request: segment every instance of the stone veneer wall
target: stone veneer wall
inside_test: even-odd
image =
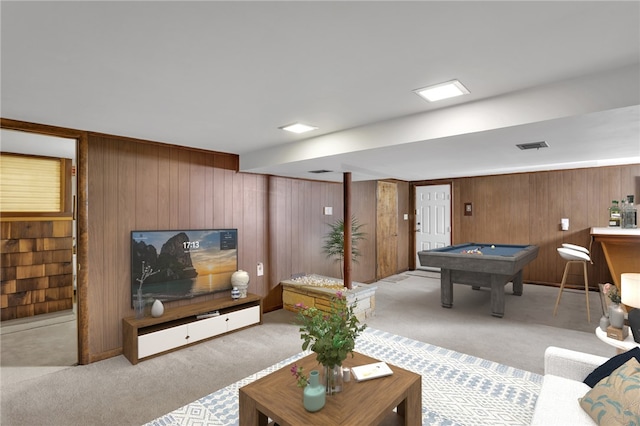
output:
[[[72,220],[43,220],[41,221],[20,221],[4,222],[0,224],[1,257],[2,265],[0,269],[1,293],[0,301],[2,321],[71,309],[73,305],[73,255]]]

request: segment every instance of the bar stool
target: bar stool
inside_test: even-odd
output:
[[[563,243],[562,246],[562,247],[571,249],[575,250],[580,251],[589,255],[590,253],[588,249],[584,247],[572,244],[567,243]]]
[[[582,247],[569,244],[563,244],[563,247],[557,249],[560,256],[567,261],[564,271],[562,280],[558,296],[556,302],[553,314],[555,317],[561,297],[568,274],[569,269],[571,264],[574,263],[582,264],[583,268],[586,302],[588,323],[590,320],[589,291],[588,286],[587,263],[591,261],[588,249]]]

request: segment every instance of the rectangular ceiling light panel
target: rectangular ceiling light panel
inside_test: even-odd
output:
[[[459,96],[470,93],[468,89],[457,80],[453,80],[447,82],[434,85],[414,90],[416,94],[430,102],[436,101],[453,97]]]
[[[317,127],[300,123],[294,123],[292,124],[280,127],[280,129],[299,134],[318,129],[317,128]]]

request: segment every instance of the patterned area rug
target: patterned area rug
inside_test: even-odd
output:
[[[542,380],[540,375],[385,332],[367,328],[357,340],[356,351],[422,375],[422,425],[529,425]],[[163,416],[147,424],[153,426],[238,425],[238,389],[305,356],[310,352],[302,352]]]

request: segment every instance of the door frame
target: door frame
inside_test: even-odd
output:
[[[88,159],[88,133],[84,131],[19,121],[10,119],[0,118],[0,127],[5,129],[73,139],[77,140],[76,147],[76,181],[77,200],[75,209],[77,215],[76,220],[77,278],[77,332],[78,364],[90,364],[88,337],[89,326],[88,321],[88,262],[88,175],[87,171]]]

